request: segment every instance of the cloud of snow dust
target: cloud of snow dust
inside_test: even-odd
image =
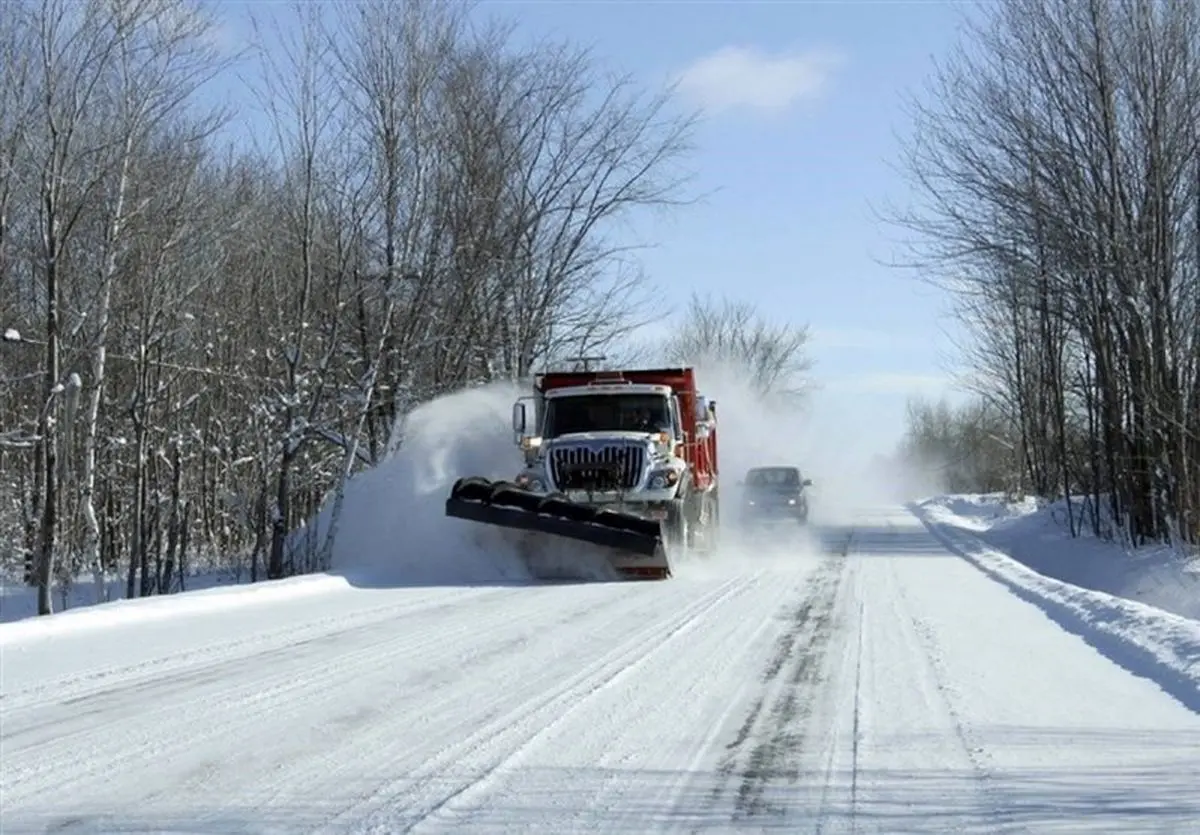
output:
[[[427,585],[521,581],[529,579],[514,551],[499,529],[444,516],[444,502],[454,482],[460,477],[476,475],[492,479],[510,479],[519,471],[522,461],[511,434],[511,405],[524,392],[508,382],[454,392],[418,407],[395,427],[389,454],[379,465],[352,478],[348,484],[333,549],[333,570],[365,584]],[[333,501],[332,495],[308,531],[322,537]]]
[[[946,474],[950,464],[945,456],[922,455],[901,460],[894,458],[879,462],[873,471],[881,483],[887,487],[889,495],[900,501],[914,501],[947,492]]]
[[[511,382],[459,391],[420,406],[395,427],[389,455],[377,467],[355,476],[348,484],[333,549],[333,569],[369,584],[448,584],[528,581],[518,533],[444,516],[444,501],[456,479],[468,475],[510,480],[520,469],[521,457],[511,435],[511,404],[529,391]],[[907,467],[887,458],[862,467],[853,433],[828,416],[814,417],[821,393],[815,392],[806,408],[787,411],[774,408],[748,386],[745,374],[731,367],[698,367],[697,382],[702,393],[717,402],[722,517],[721,546],[717,559],[675,561],[676,573],[684,574],[789,564],[835,546],[839,527],[853,524],[859,512],[938,492],[925,467]],[[742,493],[738,483],[750,467],[776,464],[795,465],[812,481],[810,527],[785,525],[759,532],[743,531],[737,522]],[[304,533],[323,538],[333,501],[332,496]],[[576,556],[580,545],[563,540],[560,556]]]
[[[892,505],[938,491],[924,468],[909,467],[891,457],[879,456],[865,465],[851,422],[821,412],[820,391],[813,392],[804,406],[787,410],[775,407],[750,387],[745,372],[732,366],[708,365],[697,368],[697,385],[703,394],[717,402],[718,445],[721,482],[722,529],[719,559],[720,567],[759,566],[794,561],[838,545],[839,528],[850,525],[863,513],[881,505]],[[750,467],[772,465],[795,465],[813,482],[810,490],[810,526],[797,532],[784,526],[755,533],[742,529],[737,522],[743,493],[738,483]]]
[[[820,553],[820,541],[811,529],[784,524],[753,531],[744,530],[738,522],[743,492],[739,484],[749,467],[768,465],[793,465],[800,468],[804,477],[813,478],[811,520],[815,524],[820,512],[817,492],[822,489],[822,472],[814,463],[805,435],[805,413],[799,410],[787,412],[775,409],[748,384],[745,372],[735,366],[718,363],[706,363],[696,367],[697,387],[704,396],[716,402],[721,519],[720,548],[714,560],[691,560],[675,566],[676,573],[688,575],[791,564]]]

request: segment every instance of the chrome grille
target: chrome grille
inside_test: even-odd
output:
[[[600,448],[590,448],[579,446],[556,448],[551,451],[551,473],[558,488],[564,490],[628,490],[636,486],[641,477],[645,459],[645,447],[630,445],[613,445]]]

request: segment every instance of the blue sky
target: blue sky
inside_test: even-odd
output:
[[[890,166],[897,162],[896,133],[906,131],[900,93],[920,86],[935,56],[945,55],[955,40],[960,4],[948,2],[806,2],[598,0],[483,0],[478,10],[514,20],[530,35],[556,35],[592,46],[596,55],[614,68],[635,74],[646,87],[678,81],[685,104],[704,108],[692,165],[700,176],[692,187],[709,194],[701,204],[683,209],[668,222],[653,222],[639,232],[659,244],[641,257],[650,274],[684,304],[692,289],[752,302],[773,319],[810,325],[815,379],[822,388],[813,402],[813,422],[865,456],[891,450],[902,432],[905,401],[912,393],[939,396],[948,391],[946,357],[952,351],[943,299],[907,272],[878,263],[896,255],[894,240],[900,233],[876,220],[871,208],[907,200],[906,185]],[[230,28],[243,33],[245,11],[284,12],[285,4],[269,2],[220,2]]]

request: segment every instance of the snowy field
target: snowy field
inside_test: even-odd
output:
[[[524,574],[512,546],[495,532],[441,516],[441,501],[457,475],[511,473],[507,393],[452,397],[417,414],[400,452],[353,482],[336,531],[334,573],[103,605],[0,624],[0,829],[3,833],[580,832],[1185,832],[1200,819],[1200,623],[1161,598],[1129,591],[1153,586],[1126,570],[1123,587],[1098,588],[1109,574],[1053,576],[1028,543],[1051,555],[1065,542],[1030,515],[1006,511],[1001,525],[983,497],[941,497],[910,506],[826,493],[812,536],[778,539],[769,550],[732,535],[711,561],[683,563],[668,582],[537,585]],[[738,439],[754,437],[729,407],[723,452],[734,473],[756,454]],[[304,534],[330,534],[328,508]],[[1120,558],[1087,542],[1093,563]],[[1015,536],[1022,524],[1041,529],[1040,538]]]

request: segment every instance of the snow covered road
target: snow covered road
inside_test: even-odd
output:
[[[347,589],[227,611],[16,641],[0,650],[0,832],[155,832],[760,831],[823,832],[1188,831],[1200,817],[1200,719],[1150,681],[1130,674],[941,545],[907,510],[886,508],[860,513],[846,554],[796,555],[791,564],[716,566],[652,584]]]

